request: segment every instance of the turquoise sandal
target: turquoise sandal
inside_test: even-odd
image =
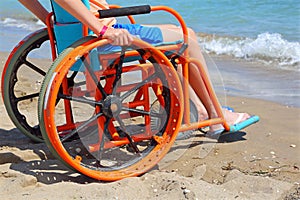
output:
[[[214,131],[209,131],[205,134],[207,138],[217,139],[222,135],[223,135],[240,131],[241,130],[259,121],[260,120],[259,116],[254,115],[249,118],[243,121],[230,126],[230,130],[228,131],[227,132],[224,128]]]

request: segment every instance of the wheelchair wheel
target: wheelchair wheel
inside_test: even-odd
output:
[[[45,64],[45,58],[42,63],[40,59],[34,59],[36,55],[40,56],[42,53],[42,49],[48,48],[48,53],[50,48],[48,33],[46,29],[41,29],[29,35],[15,47],[9,56],[4,68],[2,75],[2,97],[8,114],[12,121],[19,130],[36,142],[42,142],[42,138],[38,124],[37,107],[38,98],[41,84],[48,69],[52,62],[49,58],[49,64]],[[32,112],[32,110],[36,110],[36,112]]]
[[[63,52],[53,64],[46,76],[41,91],[39,101],[39,116],[41,131],[46,143],[51,151],[68,166],[88,176],[99,180],[112,181],[131,176],[137,176],[149,170],[161,160],[175,141],[182,119],[182,92],[179,78],[168,59],[158,50],[146,43],[136,39],[130,47],[112,47],[120,49],[116,51],[107,51],[111,47],[106,40],[102,40],[92,37],[86,37]],[[159,126],[150,125],[154,118],[159,120]],[[161,109],[150,109],[154,102],[159,105]],[[143,95],[136,101],[135,95]]]

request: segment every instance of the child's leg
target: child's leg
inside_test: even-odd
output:
[[[208,91],[204,90],[205,86],[204,83],[200,77],[200,73],[197,68],[194,64],[190,64],[189,69],[189,81],[191,86],[204,105],[206,109],[206,110],[211,118],[216,117],[216,113],[209,96]],[[203,56],[201,52],[201,50],[198,44],[197,38],[193,30],[189,29],[188,28],[189,34],[189,44],[188,48],[190,57],[192,57],[200,61],[202,64],[206,73],[207,74],[208,74],[208,70]],[[181,28],[173,25],[157,25],[161,30],[162,32],[164,41],[167,42],[175,41],[183,38]],[[203,108],[199,107],[198,106],[199,111],[203,113]],[[195,95],[191,97],[195,98]],[[196,101],[198,100],[193,100]]]
[[[206,110],[198,103],[194,104],[197,106],[199,113],[208,113],[209,117],[213,118],[217,116],[216,112],[209,95],[206,89],[203,81],[200,77],[200,72],[194,64],[190,64],[189,69],[189,82],[195,93],[190,93],[192,98],[194,102],[199,102],[199,98],[204,106]],[[208,71],[206,63],[200,49],[196,35],[192,29],[188,29],[189,39],[189,56],[198,60],[201,62],[207,75],[210,82],[211,82]],[[182,36],[182,32],[181,28],[173,25],[156,25],[161,29],[164,41],[169,42],[175,41],[183,38]],[[225,119],[229,125],[233,125],[237,120],[242,121],[247,119],[251,116],[246,113],[240,113],[230,112],[225,109],[223,111]],[[211,127],[211,129],[219,129],[221,125],[215,125],[217,126]]]

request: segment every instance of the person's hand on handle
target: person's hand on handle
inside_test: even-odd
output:
[[[111,27],[107,27],[104,33],[100,33],[100,35],[98,36],[105,38],[109,40],[112,45],[114,45],[127,46],[131,44],[133,40],[133,36],[125,29],[115,29]]]
[[[131,36],[128,31],[123,29],[115,29],[112,27],[108,27],[99,20],[93,13],[89,11],[85,5],[80,1],[82,0],[53,0],[57,3],[63,8],[80,21],[84,24],[88,26],[92,31],[102,38],[106,38],[114,45],[130,45],[133,40],[132,34]]]

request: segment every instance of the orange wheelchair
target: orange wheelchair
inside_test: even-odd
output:
[[[106,10],[99,10],[98,17],[109,17],[128,16],[131,23],[135,23],[132,15],[149,13],[159,11],[166,11],[177,19],[182,29],[183,35],[183,40],[153,45],[136,38],[130,46],[112,46],[107,39],[98,38],[92,35],[86,27],[78,22],[65,26],[55,27],[56,22],[60,26],[59,14],[65,12],[53,4],[54,13],[47,18],[47,28],[35,33],[17,47],[10,56],[4,68],[2,83],[3,98],[10,117],[19,129],[35,141],[45,141],[52,153],[67,166],[85,175],[98,180],[112,181],[145,173],[155,166],[168,152],[176,140],[178,133],[195,130],[215,124],[222,124],[227,132],[237,131],[259,120],[259,116],[253,116],[248,120],[236,125],[230,126],[226,123],[220,105],[201,62],[189,56],[187,51],[189,38],[187,28],[183,19],[175,10],[165,6],[150,6],[146,5],[123,8],[115,6]],[[189,97],[188,68],[191,63],[197,66],[207,91],[218,115],[217,118],[198,121],[195,107]],[[48,71],[27,61],[27,55],[46,42],[50,44],[52,53],[53,62]],[[21,94],[16,88],[25,86],[19,83],[23,80],[18,77],[23,65],[39,74],[44,81],[35,93],[29,91]],[[30,123],[29,118],[24,116],[24,101],[37,104],[38,121]],[[81,40],[77,36],[70,40],[65,34],[75,33],[81,33]],[[91,3],[101,6],[95,0],[83,1],[87,6]],[[177,68],[180,64],[182,68],[182,80],[179,76]],[[61,18],[71,17],[64,13]],[[56,17],[53,25],[52,21],[52,15]]]

